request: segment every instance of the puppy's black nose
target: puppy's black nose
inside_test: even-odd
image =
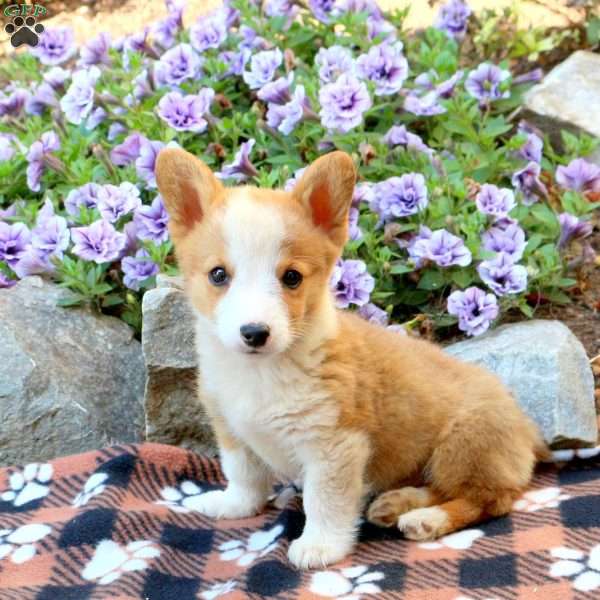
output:
[[[250,323],[240,327],[240,334],[246,345],[250,347],[256,348],[264,346],[269,336],[270,332],[268,325],[261,323]]]

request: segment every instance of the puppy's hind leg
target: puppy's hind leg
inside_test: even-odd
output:
[[[440,502],[440,498],[428,487],[412,487],[408,486],[395,490],[391,490],[377,496],[371,503],[367,511],[367,520],[376,525],[382,527],[391,527],[396,525],[400,516],[413,510],[432,506]]]

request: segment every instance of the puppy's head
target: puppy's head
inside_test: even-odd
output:
[[[233,351],[257,354],[282,353],[309,330],[329,294],[328,282],[333,266],[347,239],[348,216],[355,180],[355,171],[351,158],[343,152],[335,152],[321,157],[310,166],[291,193],[247,187],[225,188],[206,165],[194,156],[180,149],[164,149],[158,156],[156,168],[157,183],[170,217],[169,229],[191,301],[223,345]]]

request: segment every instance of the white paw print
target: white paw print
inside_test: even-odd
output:
[[[248,566],[253,563],[256,558],[264,556],[276,548],[278,544],[277,539],[283,531],[283,525],[277,525],[266,531],[258,531],[249,536],[248,540],[245,544],[240,540],[234,540],[224,543],[219,546],[220,553],[220,559],[224,561],[230,561],[235,560],[239,566]]]
[[[76,495],[73,501],[73,506],[78,507],[84,506],[91,498],[100,494],[106,489],[105,481],[110,477],[105,473],[101,472],[98,472],[91,475],[86,482],[82,491]]]
[[[166,487],[161,490],[161,495],[163,499],[154,503],[167,506],[177,512],[185,513],[198,510],[198,499],[202,493],[201,488],[192,481],[186,480],[180,484],[179,488],[171,487]]]
[[[551,550],[551,555],[559,560],[551,565],[550,571],[550,575],[554,577],[567,577],[572,579],[574,589],[581,591],[592,591],[600,587],[600,543],[591,549],[588,557],[583,551],[561,547],[555,548]]]
[[[483,531],[479,529],[468,529],[447,535],[434,542],[419,543],[419,547],[424,549],[433,550],[440,549],[445,547],[457,550],[464,550],[470,548],[476,540],[484,536],[485,535]]]
[[[383,572],[375,571],[369,572],[367,566],[361,565],[353,567],[346,568],[339,571],[321,571],[314,574],[311,581],[310,590],[314,593],[321,596],[336,598],[340,600],[359,600],[362,594],[376,594],[382,591],[374,582],[383,580],[385,576]]]
[[[514,503],[513,508],[515,510],[529,512],[535,512],[547,508],[554,508],[559,506],[560,502],[570,498],[570,496],[561,492],[560,488],[556,487],[549,487],[541,489],[526,492],[522,497]]]
[[[143,570],[149,567],[148,559],[154,558],[160,555],[160,551],[151,541],[143,540],[131,542],[124,547],[111,540],[103,540],[98,545],[92,558],[82,571],[82,577],[89,581],[95,581],[99,584],[106,585],[116,580],[126,572]]]
[[[51,531],[51,527],[47,525],[34,523],[22,526],[16,529],[0,529],[0,560],[9,557],[12,562],[19,564],[27,561],[34,557],[37,551],[35,543],[48,535]]]
[[[203,599],[208,600],[213,600],[218,597],[223,596],[233,591],[236,587],[236,583],[233,579],[223,583],[216,583],[209,589],[201,593],[200,595]]]
[[[43,498],[48,495],[49,491],[48,485],[52,477],[53,469],[51,464],[44,464],[32,463],[25,466],[22,472],[18,471],[13,472],[9,477],[9,489],[3,492],[0,497],[3,501],[12,503],[15,507],[19,507],[39,499]]]
[[[564,462],[572,460],[577,457],[577,458],[586,459],[594,457],[600,454],[600,446],[595,446],[597,447],[589,448],[573,449],[557,450],[552,452],[552,462]]]

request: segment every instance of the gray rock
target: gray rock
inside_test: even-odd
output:
[[[140,343],[134,339],[132,330],[123,322],[113,317],[99,315],[85,308],[62,308],[56,304],[68,292],[37,277],[23,279],[15,288],[0,290],[0,466],[46,460],[59,456],[98,448],[108,444],[140,441],[143,431],[143,404],[144,366]]]
[[[589,51],[579,51],[574,53],[566,60],[554,68],[540,83],[529,90],[524,99],[524,111],[523,116],[549,134],[554,145],[561,146],[560,130],[566,129],[576,133],[582,131],[600,138],[600,55]]]
[[[503,326],[481,337],[451,345],[444,350],[463,360],[483,365],[498,375],[512,392],[524,410],[540,427],[546,441],[551,444],[561,444],[568,440],[575,440],[589,444],[596,444],[598,432],[594,396],[594,382],[588,358],[582,344],[565,325],[557,321],[534,320]]]
[[[157,288],[145,293],[142,305],[143,316],[142,345],[147,371],[145,398],[146,428],[146,437],[148,441],[178,445],[211,455],[215,455],[215,441],[205,412],[198,398],[197,389],[197,363],[194,346],[193,314],[181,289],[181,279],[160,276]]]

